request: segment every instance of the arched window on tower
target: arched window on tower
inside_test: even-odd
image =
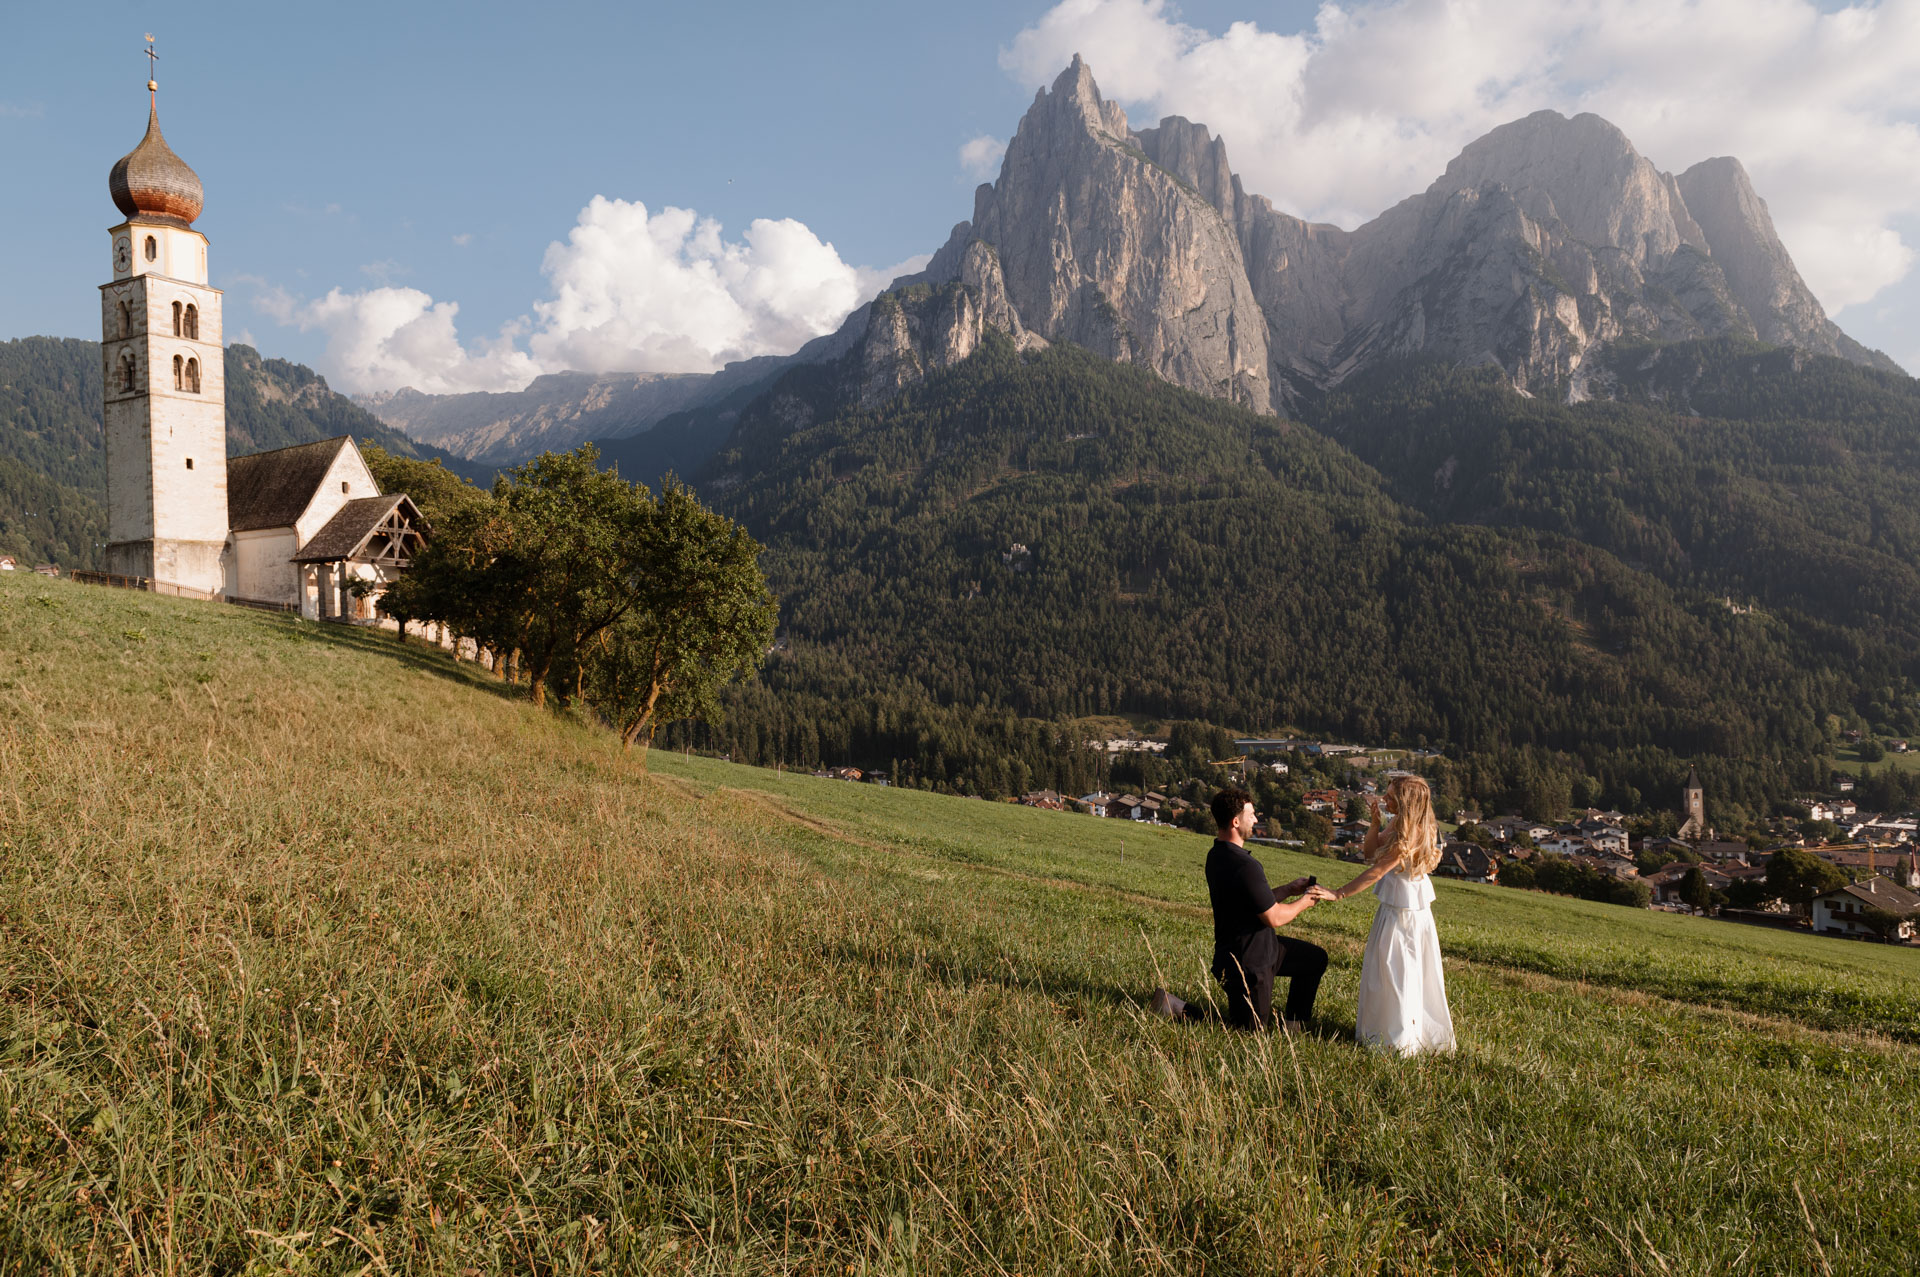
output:
[[[198,311],[196,305],[188,303],[184,311],[184,337],[193,340],[199,340],[198,323]]]
[[[123,299],[118,302],[119,333],[120,337],[125,338],[132,336],[131,309],[129,303]]]
[[[178,337],[183,336],[183,308],[181,303],[177,301],[172,304],[173,336]]]
[[[200,366],[197,358],[189,358],[186,363],[187,392],[198,394],[201,390],[200,379]]]
[[[144,245],[144,256],[147,261],[152,262],[157,260],[158,252],[158,243],[156,237],[150,235],[145,238]]]
[[[175,355],[172,362],[173,370],[173,387],[176,391],[185,390],[184,360],[181,356]]]
[[[119,361],[120,377],[120,387],[122,393],[131,393],[135,391],[136,366],[133,354],[129,352],[123,352]]]

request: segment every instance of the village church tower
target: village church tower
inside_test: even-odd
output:
[[[149,79],[150,113],[145,137],[109,173],[109,191],[124,220],[109,230],[113,281],[102,286],[104,423],[109,515],[106,566],[111,573],[152,579],[214,594],[223,591],[222,555],[229,533],[221,304],[222,293],[208,286],[207,239],[191,226],[203,207],[202,185],[193,170],[168,148],[157,118],[157,82]]]
[[[1696,840],[1711,837],[1711,831],[1707,824],[1703,788],[1697,776],[1697,771],[1691,767],[1684,791],[1684,819],[1677,833],[1678,838]]]

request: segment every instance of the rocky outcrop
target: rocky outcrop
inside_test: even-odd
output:
[[[1737,161],[1712,159],[1675,178],[1643,158],[1620,130],[1598,116],[1540,112],[1497,129],[1465,148],[1429,188],[1353,231],[1293,218],[1246,189],[1230,167],[1224,141],[1180,116],[1133,132],[1117,104],[1101,99],[1089,68],[1078,57],[1023,117],[996,182],[977,189],[974,209],[913,284],[993,285],[995,301],[919,320],[963,329],[978,319],[1004,331],[1075,342],[1114,358],[1144,364],[1178,385],[1265,411],[1334,385],[1376,360],[1417,353],[1499,368],[1519,390],[1584,397],[1589,355],[1615,342],[1739,335],[1895,368],[1839,332],[1804,285]],[[869,389],[912,381],[915,367],[940,367],[954,340],[908,357],[918,329],[902,315],[888,313]],[[977,249],[991,249],[999,278],[980,271]]]
[[[1071,341],[1118,360],[1143,364],[1174,383],[1265,412],[1272,409],[1265,321],[1246,276],[1238,238],[1220,210],[1194,185],[1154,161],[1130,131],[1119,105],[1101,99],[1087,66],[1077,58],[1052,86],[1039,93],[1007,150],[999,180],[977,189],[973,219],[960,225],[926,273],[934,283],[960,279],[969,244],[983,244],[995,254],[1009,305],[1025,330],[1046,339]]]

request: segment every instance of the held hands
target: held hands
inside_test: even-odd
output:
[[[1330,889],[1319,885],[1315,885],[1308,888],[1306,893],[1309,898],[1318,902],[1332,902],[1341,899],[1338,895]]]

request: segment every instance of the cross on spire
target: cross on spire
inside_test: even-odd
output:
[[[151,93],[157,93],[157,81],[154,64],[157,60],[158,55],[154,48],[155,37],[150,33],[145,33],[145,39],[146,47],[144,53],[149,59],[149,79],[148,86]]]

